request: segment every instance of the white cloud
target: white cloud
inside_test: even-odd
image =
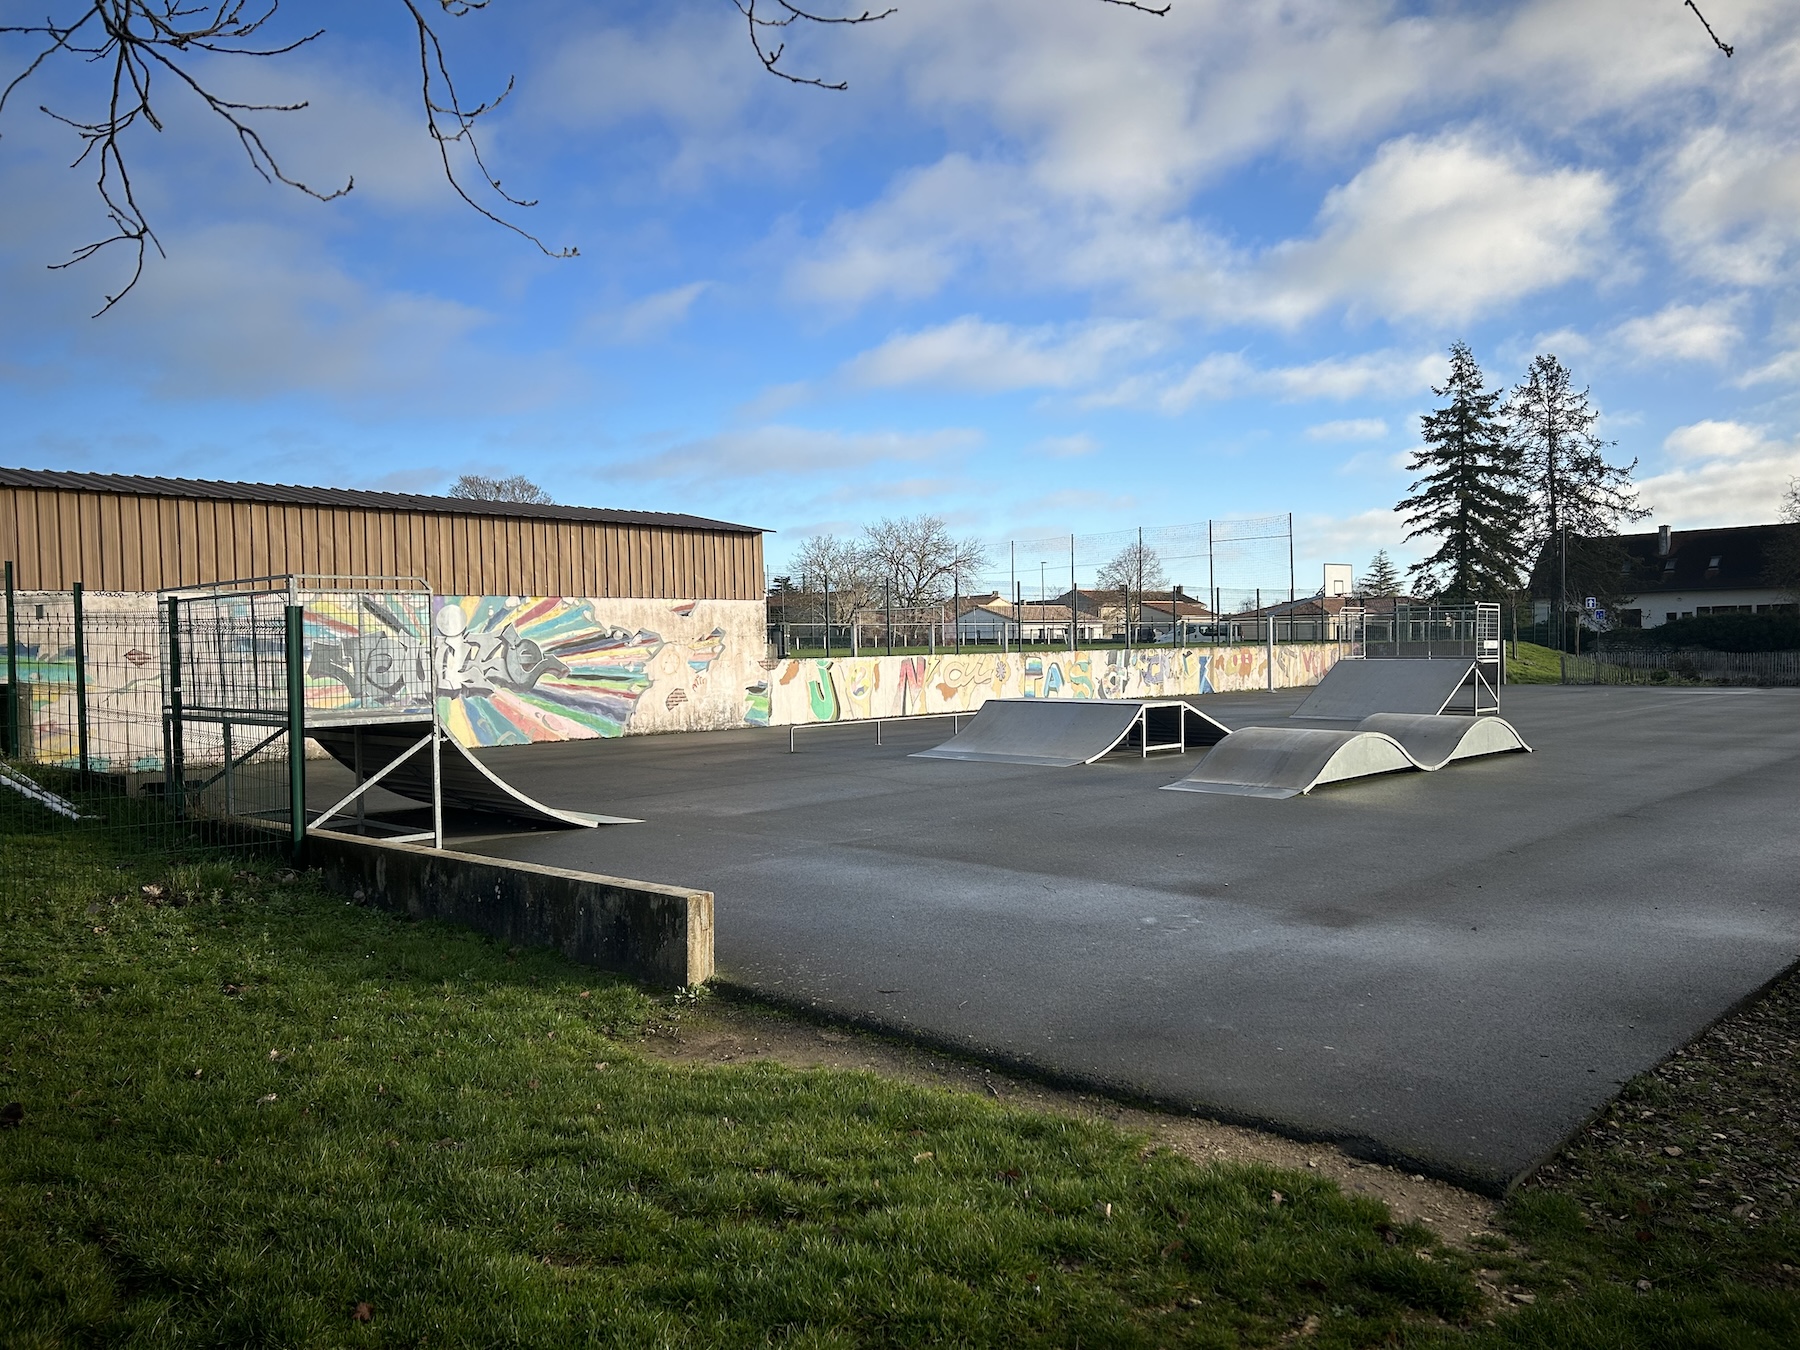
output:
[[[1065,388],[1093,383],[1107,364],[1122,355],[1150,350],[1156,343],[1142,323],[1115,321],[1019,328],[966,316],[934,328],[896,336],[847,362],[843,372],[852,383],[874,388],[924,384],[984,392],[1031,388]]]
[[[1083,433],[1076,433],[1071,435],[1045,438],[1031,447],[1033,451],[1052,458],[1069,459],[1084,457],[1093,453],[1100,448],[1100,442],[1090,435]]]
[[[1800,473],[1800,441],[1774,439],[1763,429],[1731,421],[1708,420],[1675,429],[1664,442],[1674,466],[1638,482],[1640,499],[1654,510],[1654,520],[1682,529],[1775,521],[1781,497],[1789,478]]]
[[[1390,431],[1385,420],[1378,418],[1365,418],[1334,421],[1314,425],[1307,428],[1304,434],[1308,439],[1316,441],[1347,441],[1383,439]]]
[[[1399,452],[1368,450],[1357,453],[1341,465],[1337,471],[1340,475],[1349,476],[1372,475],[1385,477],[1406,470],[1417,447],[1410,450]]]
[[[1664,448],[1679,461],[1739,459],[1762,450],[1770,444],[1762,430],[1734,421],[1709,419],[1675,429],[1665,437]]]
[[[707,281],[695,281],[644,297],[617,310],[600,313],[583,325],[585,330],[599,340],[618,343],[633,343],[651,341],[662,336],[685,321],[694,303],[710,287]]]
[[[1614,329],[1613,336],[1640,357],[1702,361],[1716,364],[1724,362],[1743,336],[1734,318],[1735,303],[1729,300],[1717,300],[1700,305],[1672,304],[1653,314],[1628,320]]]
[[[1800,384],[1800,348],[1779,353],[1767,362],[1745,373],[1736,382],[1739,386],[1744,387],[1767,383],[1791,383]]]
[[[1379,315],[1462,321],[1581,276],[1598,266],[1615,190],[1599,171],[1539,167],[1518,150],[1491,145],[1471,132],[1456,132],[1428,140],[1405,136],[1383,146],[1370,165],[1325,198],[1315,238],[1280,244],[1265,256],[1232,301],[1243,314],[1292,325],[1340,303]]]
[[[1198,402],[1253,396],[1273,397],[1290,403],[1329,399],[1341,401],[1373,395],[1398,396],[1427,389],[1440,380],[1447,361],[1437,354],[1413,355],[1388,349],[1285,367],[1259,368],[1238,352],[1211,353],[1184,373],[1133,376],[1082,400],[1086,406],[1141,406],[1178,414]]]
[[[982,439],[977,431],[951,428],[925,432],[851,432],[773,425],[742,431],[728,432],[679,444],[638,459],[613,463],[605,472],[635,479],[671,479],[712,481],[804,474],[820,475],[840,480],[849,471],[882,465],[923,463],[977,447]]]

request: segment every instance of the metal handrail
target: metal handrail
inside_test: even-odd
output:
[[[851,719],[829,722],[789,724],[789,753],[796,753],[795,734],[800,729],[814,730],[845,727],[874,725],[876,729],[876,745],[883,744],[884,725],[891,722],[906,723],[950,717],[954,720],[953,736],[960,733],[960,718],[964,716],[975,717],[975,711],[954,711],[936,714],[917,714],[888,718],[871,718]]]

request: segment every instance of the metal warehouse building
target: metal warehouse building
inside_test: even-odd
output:
[[[740,726],[767,722],[769,696],[761,529],[691,515],[482,501],[370,491],[0,468],[0,560],[10,560],[31,679],[38,680],[40,735],[54,738],[65,717],[56,667],[72,659],[49,634],[70,632],[71,587],[83,585],[90,615],[151,612],[158,592],[251,578],[298,577],[297,589],[316,593],[306,606],[308,679],[327,680],[379,608],[350,598],[353,592],[383,589],[379,578],[419,578],[431,587],[432,664],[444,723],[466,744],[491,744]]]
[[[438,593],[760,601],[764,591],[761,529],[693,516],[556,505],[533,505],[368,491],[73,472],[0,469],[0,557],[15,561],[15,585],[28,590],[64,590],[78,581],[94,591],[149,592],[241,578],[288,574],[420,577]]]

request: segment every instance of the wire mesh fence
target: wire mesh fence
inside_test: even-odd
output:
[[[1281,515],[1001,541],[986,546],[984,566],[943,585],[945,593],[930,605],[889,604],[881,578],[864,578],[855,591],[832,579],[796,574],[770,602],[769,642],[777,656],[926,653],[971,647],[1027,650],[1249,642],[1298,641],[1330,640],[1320,616],[1270,615],[1265,611],[1297,599],[1292,516]]]
[[[291,850],[296,794],[290,760],[289,675],[296,625],[281,606],[212,599],[159,604],[143,596],[86,596],[82,591],[17,593],[7,586],[5,697],[0,703],[0,841],[6,856],[0,890],[32,885],[36,858],[57,856],[76,839],[93,857],[197,857]]]

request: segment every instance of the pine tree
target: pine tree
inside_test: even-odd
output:
[[[1528,503],[1520,481],[1518,452],[1509,442],[1501,412],[1501,390],[1488,390],[1470,348],[1460,340],[1450,348],[1451,370],[1446,385],[1432,391],[1448,402],[1420,419],[1424,445],[1414,453],[1408,469],[1419,475],[1397,507],[1410,527],[1407,540],[1426,535],[1440,540],[1438,550],[1409,569],[1427,593],[1456,600],[1491,598],[1516,585],[1528,551],[1523,527]]]
[[[1529,493],[1532,542],[1538,555],[1532,578],[1533,589],[1554,599],[1559,615],[1566,614],[1572,598],[1570,579],[1603,598],[1624,584],[1622,551],[1612,538],[1622,522],[1639,519],[1650,513],[1638,503],[1630,478],[1637,461],[1622,466],[1608,463],[1605,451],[1613,444],[1600,438],[1594,430],[1599,414],[1589,401],[1589,389],[1574,393],[1569,370],[1552,354],[1535,357],[1524,381],[1514,388],[1506,409],[1510,425],[1508,440]]]
[[[1369,570],[1358,584],[1359,591],[1363,596],[1386,597],[1400,595],[1401,587],[1400,574],[1385,549],[1380,549],[1372,558]]]

